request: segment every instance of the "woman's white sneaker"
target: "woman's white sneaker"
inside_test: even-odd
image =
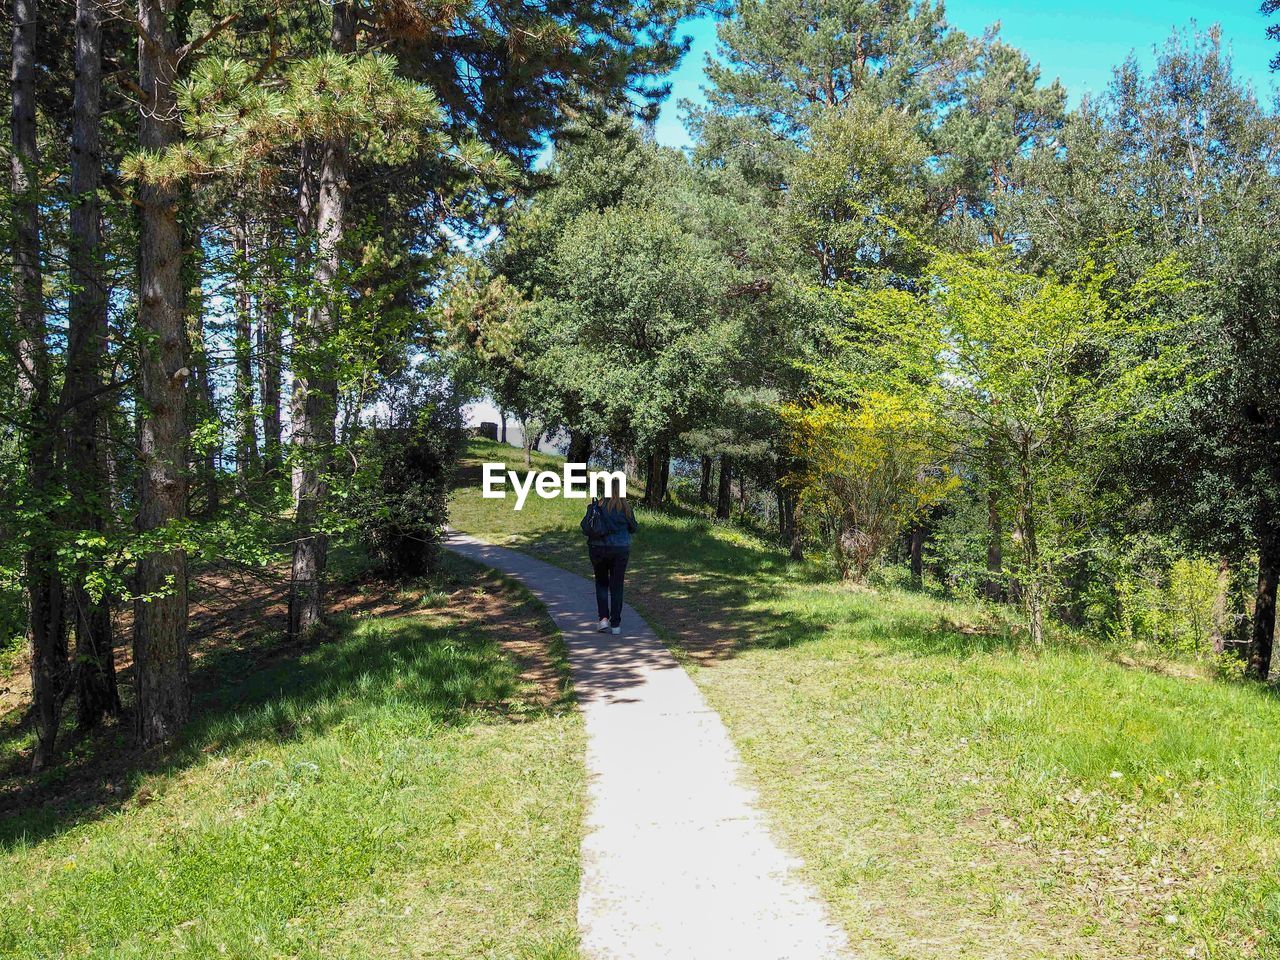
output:
[[[603,618],[598,622],[597,632],[604,633],[610,629],[609,621],[607,618]]]
[[[620,626],[610,627],[610,631],[612,635],[620,635],[621,631]]]

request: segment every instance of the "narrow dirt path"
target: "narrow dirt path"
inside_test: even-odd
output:
[[[589,807],[582,853],[582,877],[578,911],[583,956],[592,960],[713,960],[828,960],[847,956],[845,937],[828,919],[823,905],[794,872],[798,862],[775,844],[721,720],[649,626],[629,606],[625,609],[622,636],[595,633],[594,589],[588,580],[518,552],[453,533],[448,548],[518,579],[544,603],[564,636],[588,736]]]

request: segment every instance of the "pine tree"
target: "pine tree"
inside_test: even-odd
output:
[[[156,545],[138,560],[134,612],[134,647],[137,731],[140,742],[148,746],[169,739],[187,721],[190,705],[188,672],[187,557],[181,545],[164,542],[187,515],[188,367],[185,320],[184,256],[180,218],[181,194],[176,182],[144,177],[137,190],[140,223],[137,334],[139,341],[141,482],[139,492],[138,528],[158,538]],[[138,29],[139,147],[154,156],[179,143],[182,133],[175,88],[181,51],[174,25],[176,0],[139,0],[136,25]]]
[[[40,216],[40,179],[41,159],[37,134],[36,100],[38,0],[14,0],[11,57],[11,188],[13,196],[13,269],[17,332],[18,391],[25,418],[28,510],[34,507],[25,560],[25,580],[28,604],[28,630],[31,652],[32,703],[37,739],[32,768],[39,770],[49,762],[55,745],[67,667],[64,600],[56,553],[58,495],[56,471],[57,422],[52,400],[53,389],[44,304]]]
[[[83,532],[101,534],[108,526],[111,508],[105,452],[100,439],[106,432],[108,389],[103,370],[108,332],[108,305],[102,265],[101,206],[98,193],[102,180],[101,105],[102,51],[102,12],[97,0],[77,0],[75,24],[75,69],[70,186],[71,196],[69,267],[71,278],[65,383],[61,405],[66,417],[69,485],[77,492],[72,501],[80,510],[69,521]],[[82,561],[71,584],[75,637],[75,666],[78,725],[87,728],[121,709],[116,683],[110,597],[99,587],[94,591],[88,586],[89,569]]]
[[[249,224],[247,216],[242,206],[234,215],[231,230],[235,257],[233,267],[235,278],[234,312],[235,316],[233,351],[235,370],[233,401],[235,424],[235,449],[237,482],[241,491],[245,490],[251,478],[261,471],[254,409],[255,381],[253,370],[254,326],[252,299],[249,287],[250,253]]]
[[[959,86],[957,103],[948,111],[931,136],[941,163],[932,190],[934,208],[963,224],[966,220],[977,224],[981,240],[997,247],[1011,241],[1009,229],[1000,219],[999,202],[1017,188],[1016,165],[1029,151],[1050,146],[1064,121],[1066,92],[1056,80],[1047,86],[1040,84],[1040,73],[1023,52],[992,37],[983,42],[972,69],[964,75]]]
[[[975,52],[973,42],[947,24],[940,4],[902,0],[740,0],[719,27],[719,62],[709,62],[707,108],[691,111],[695,128],[701,135],[702,149],[780,182],[792,151],[806,141],[815,120],[830,111],[845,108],[860,99],[915,119],[927,117],[936,106],[952,97],[961,76],[970,68]]]
[[[349,150],[346,130],[331,130],[305,155],[316,167],[302,171],[303,179],[315,184],[314,209],[309,194],[304,201],[308,209],[299,216],[314,219],[315,250],[312,258],[314,303],[294,337],[302,349],[295,351],[294,410],[293,428],[299,474],[295,494],[295,520],[297,528],[293,558],[289,607],[290,635],[298,636],[319,625],[323,615],[323,593],[328,537],[318,528],[335,438],[336,374],[332,359],[325,355],[328,340],[334,335],[340,313],[342,257],[347,202]],[[332,52],[341,58],[354,53],[358,15],[352,3],[340,0],[334,3],[331,37]]]
[[[1270,17],[1280,13],[1280,0],[1263,0],[1260,10],[1263,16]],[[1270,39],[1280,41],[1280,24],[1268,24],[1267,35]],[[1270,66],[1273,71],[1280,71],[1280,52],[1271,59]]]

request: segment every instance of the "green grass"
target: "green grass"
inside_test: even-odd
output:
[[[830,584],[815,566],[789,563],[780,552],[751,536],[686,513],[639,510],[640,530],[628,576],[629,599],[686,655],[693,677],[730,728],[775,823],[863,955],[874,958],[1280,957],[1280,704],[1272,692],[1256,687],[1127,667],[1102,646],[1061,646],[1036,655],[1016,644],[998,611],[901,590],[867,591]],[[466,476],[452,506],[454,526],[581,571],[580,502],[534,500],[514,514],[511,501],[484,501]],[[471,452],[479,459],[512,459],[502,447],[478,442]]]
[[[0,820],[0,957],[311,957],[576,958],[576,908],[583,785],[581,724],[564,699],[536,695],[495,640],[514,623],[555,647],[557,639],[544,610],[518,588],[455,561],[446,580],[423,587],[426,600],[410,615],[350,620],[328,641],[297,651],[281,646],[264,662],[223,663],[220,673],[237,679],[202,702],[189,736],[162,763],[96,771],[79,769],[73,756],[66,777],[81,780],[81,791]],[[440,595],[461,590],[470,600],[494,599],[507,614],[496,624],[463,604],[441,605]]]

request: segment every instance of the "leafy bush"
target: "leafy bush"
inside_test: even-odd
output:
[[[1217,628],[1215,607],[1219,587],[1217,570],[1207,560],[1196,558],[1177,558],[1163,571],[1154,571],[1143,577],[1136,575],[1119,580],[1115,586],[1120,600],[1116,629],[1124,639],[1135,640],[1172,652],[1204,654],[1210,652]]]
[[[1229,608],[1237,604],[1215,562],[1203,557],[1180,556],[1173,545],[1152,543],[1144,550],[1133,550],[1129,555],[1111,558],[1111,564],[1102,563],[1099,580],[1086,591],[1085,624],[1092,630],[1126,646],[1135,646],[1177,655],[1213,656],[1215,642],[1231,631]]]
[[[383,572],[396,579],[408,579],[424,575],[432,569],[447,516],[447,497],[464,437],[459,412],[444,403],[424,408],[409,426],[369,428],[360,439],[360,474],[354,487],[350,506],[368,551]]]
[[[791,432],[792,452],[807,468],[799,480],[800,504],[816,528],[818,539],[829,549],[842,577],[864,581],[880,556],[907,524],[925,509],[942,501],[959,482],[946,465],[940,462],[939,423],[927,409],[887,394],[866,392],[855,410],[831,404],[791,405],[782,408],[782,419]]]

